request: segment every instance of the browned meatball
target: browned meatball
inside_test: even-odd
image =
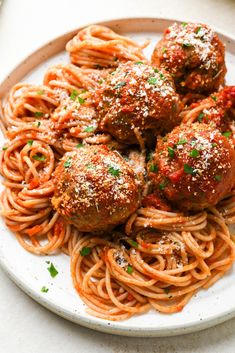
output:
[[[88,146],[80,148],[76,151],[66,153],[57,167],[54,173],[54,179],[55,191],[52,199],[52,203],[57,212],[64,217],[69,223],[73,224],[81,231],[88,232],[95,231],[108,230],[118,224],[124,223],[127,218],[137,209],[139,202],[139,190],[133,170],[117,152],[111,151],[105,146]]]
[[[180,92],[189,91],[200,93],[209,93],[218,90],[219,86],[223,83],[226,72],[225,59],[225,49],[223,44],[209,26],[203,24],[191,23],[185,23],[179,24],[175,23],[165,30],[164,37],[158,42],[152,55],[152,64],[166,69],[173,77],[177,88]]]
[[[141,62],[120,64],[116,70],[108,76],[106,81],[98,92],[98,108],[101,119],[100,127],[103,131],[107,131],[117,139],[122,142],[132,144],[138,143],[137,131],[150,138],[152,134],[155,136],[159,133],[169,131],[179,122],[178,115],[181,106],[178,94],[176,94],[174,84],[172,78],[163,70],[159,70]]]
[[[195,123],[190,126],[186,125],[182,125],[176,128],[164,138],[158,141],[153,161],[149,161],[149,174],[153,181],[157,190],[165,196],[174,205],[182,209],[189,209],[198,210],[218,203],[232,188],[235,182],[235,153],[232,144],[229,139],[224,136],[218,131],[206,124]]]

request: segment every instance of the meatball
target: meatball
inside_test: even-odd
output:
[[[157,44],[152,55],[152,64],[165,69],[171,74],[174,79],[177,89],[181,92],[189,91],[207,94],[217,90],[221,84],[223,84],[226,72],[225,59],[225,47],[218,37],[209,26],[203,24],[191,23],[185,23],[179,24],[175,23],[165,30],[164,36]]]
[[[195,121],[197,121],[208,124],[220,130],[225,136],[229,137],[233,135],[231,131],[234,131],[235,111],[235,86],[226,86],[221,91],[214,93],[209,97],[192,104],[181,114],[185,116],[184,117],[183,122],[188,123]]]
[[[200,123],[195,123],[191,125],[182,125],[176,128],[165,137],[158,141],[153,160],[149,162],[148,169],[149,175],[155,185],[156,193],[160,193],[174,205],[181,209],[190,210],[199,210],[218,203],[232,188],[235,182],[235,152],[229,139],[221,134],[219,131],[206,124]]]
[[[97,146],[90,146],[79,148],[78,150],[66,153],[55,170],[53,179],[55,188],[52,204],[56,211],[66,219],[71,224],[77,227],[79,231],[87,232],[108,230],[119,224],[124,223],[127,218],[136,210],[139,204],[139,188],[133,170],[117,152],[111,151],[105,146],[101,145]]]
[[[108,132],[121,142],[130,144],[134,144],[138,143],[138,132],[143,133],[143,136],[150,138],[159,133],[170,131],[173,127],[179,123],[178,115],[181,105],[179,97],[175,90],[174,83],[171,77],[163,70],[159,70],[141,62],[130,62],[120,65],[114,72],[109,75],[99,91],[97,92],[98,102],[98,109],[101,121],[100,126],[101,130]]]

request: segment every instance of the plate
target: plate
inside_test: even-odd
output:
[[[63,254],[38,257],[27,252],[20,246],[12,233],[6,227],[2,218],[0,220],[0,264],[14,282],[30,296],[42,305],[57,314],[76,323],[95,330],[109,333],[135,337],[170,336],[197,331],[218,324],[235,316],[235,282],[234,278],[235,267],[209,290],[203,290],[196,294],[182,312],[170,315],[165,315],[152,310],[146,314],[133,317],[121,322],[111,322],[89,316],[85,311],[85,306],[74,289],[70,275],[70,268],[69,257]],[[46,69],[54,64],[69,62],[69,56],[64,50],[66,42],[77,33],[78,29],[66,34],[48,43],[28,57],[10,73],[0,87],[0,97],[3,98],[10,88],[19,81],[26,81],[30,83],[37,83],[41,82]],[[164,29],[171,24],[173,20],[150,18],[131,18],[98,23],[109,27],[120,33],[125,34],[142,43],[147,39],[153,40],[149,47],[145,49],[145,55],[150,56],[156,42],[160,37]],[[235,83],[235,40],[228,35],[219,33],[221,39],[226,45],[226,61],[228,70],[227,79],[227,84]],[[59,272],[56,278],[52,279],[49,274],[46,261],[52,261]],[[49,291],[45,293],[41,292],[42,285],[48,287]],[[1,135],[0,141],[3,145],[3,139]]]

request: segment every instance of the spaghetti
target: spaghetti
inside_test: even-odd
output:
[[[99,131],[99,122],[94,101],[94,93],[105,80],[108,74],[121,63],[127,61],[148,62],[142,51],[145,45],[140,46],[131,39],[119,35],[107,28],[100,26],[91,26],[79,32],[66,46],[72,63],[54,66],[47,71],[42,85],[37,86],[20,83],[13,87],[1,108],[1,125],[7,140],[0,154],[0,170],[5,188],[1,196],[1,213],[5,220],[7,226],[15,235],[20,244],[28,251],[37,255],[51,254],[62,251],[71,257],[71,274],[74,286],[86,305],[90,314],[108,320],[124,320],[135,314],[146,313],[151,307],[162,313],[180,312],[198,290],[208,288],[223,276],[231,267],[235,259],[234,236],[230,234],[228,226],[235,223],[235,193],[234,189],[215,207],[196,212],[186,213],[143,204],[129,217],[124,226],[111,231],[96,233],[82,233],[73,225],[68,223],[52,206],[51,199],[54,194],[53,172],[66,152],[76,150],[83,145],[106,145],[110,148],[116,150],[126,158],[135,171],[142,186],[142,198],[149,194],[152,187],[151,182],[146,176],[146,165],[147,155],[145,141],[137,127],[134,132],[141,148],[130,148],[115,139],[107,132]],[[190,124],[197,120],[200,113],[211,108],[214,103],[210,99],[197,101],[201,96],[189,94],[184,100],[185,109],[180,113],[184,123]],[[187,106],[188,102],[193,102],[194,106]],[[85,256],[83,249],[87,249]]]

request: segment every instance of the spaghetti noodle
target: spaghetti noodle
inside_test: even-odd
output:
[[[61,158],[66,152],[76,150],[82,145],[106,145],[124,155],[135,171],[142,186],[142,199],[148,194],[152,186],[146,175],[146,165],[147,155],[145,142],[138,128],[134,132],[141,148],[130,148],[115,139],[107,132],[99,131],[99,121],[94,102],[94,92],[105,80],[108,74],[122,62],[130,61],[147,62],[142,50],[146,45],[140,46],[131,39],[119,35],[107,28],[100,26],[91,26],[81,31],[67,44],[66,48],[70,55],[72,63],[52,67],[45,74],[43,84],[37,86],[20,83],[13,87],[1,108],[1,125],[7,140],[0,154],[0,170],[5,188],[1,196],[1,213],[5,220],[7,226],[15,235],[20,244],[28,251],[37,255],[51,254],[62,251],[71,257],[71,274],[74,286],[82,299],[88,307],[87,311],[92,315],[109,320],[124,320],[135,314],[146,313],[151,307],[162,313],[173,313],[181,310],[198,290],[208,288],[223,276],[231,267],[235,259],[235,246],[228,225],[235,224],[235,193],[234,189],[215,207],[192,213],[187,213],[142,205],[129,217],[124,226],[110,231],[98,233],[82,233],[75,226],[68,223],[52,206],[51,199],[54,194],[53,173]],[[211,100],[199,101],[189,108],[186,103],[196,101],[202,96],[190,95],[184,101],[185,109],[180,113],[184,123],[192,124],[201,112],[210,109],[213,104]],[[87,249],[85,255],[82,249]]]

